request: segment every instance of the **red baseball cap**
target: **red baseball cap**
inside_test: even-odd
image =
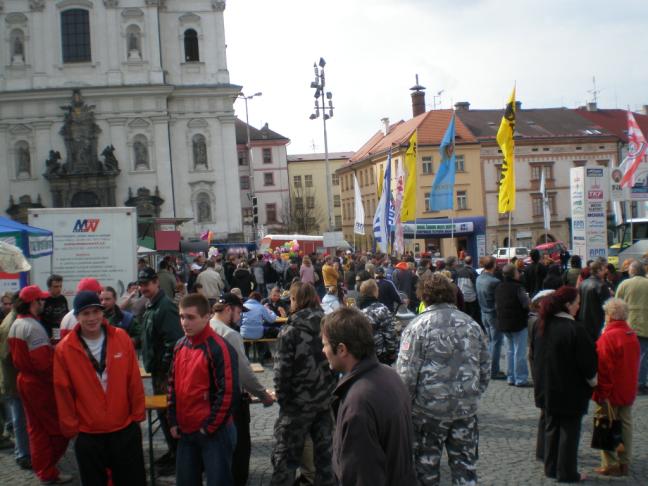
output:
[[[50,296],[50,292],[43,291],[36,285],[25,286],[20,292],[19,295],[20,300],[26,303],[30,303],[38,300],[47,298]]]
[[[93,278],[82,278],[77,285],[76,292],[89,291],[99,293],[103,291],[103,287],[100,284],[97,279]]]

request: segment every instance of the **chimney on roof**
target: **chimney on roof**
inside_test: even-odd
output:
[[[381,118],[381,122],[383,127],[383,133],[385,136],[389,134],[390,121],[388,117],[383,117],[385,118]]]
[[[409,89],[412,91],[411,95],[412,105],[412,109],[413,117],[415,117],[426,112],[425,103],[425,87],[419,85],[418,73],[416,75],[416,85]]]
[[[648,105],[643,105],[642,109],[643,113],[643,114],[648,115]]]
[[[470,106],[470,102],[464,101],[463,102],[459,102],[455,103],[455,110],[458,111],[469,111]]]
[[[516,105],[515,108],[516,112],[520,111],[522,106],[522,102],[520,101],[516,101],[515,104]]]
[[[597,103],[595,102],[588,102],[587,105],[587,111],[593,112],[597,111]]]

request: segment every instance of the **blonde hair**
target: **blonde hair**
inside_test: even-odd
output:
[[[360,295],[368,297],[377,297],[379,291],[377,283],[374,279],[369,279],[365,281],[360,285]]]

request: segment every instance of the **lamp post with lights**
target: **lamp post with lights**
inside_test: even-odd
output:
[[[239,93],[237,97],[244,100],[245,106],[246,128],[247,142],[246,146],[247,150],[249,186],[248,198],[253,201],[255,197],[254,192],[254,184],[252,164],[253,164],[253,159],[251,147],[251,143],[249,119],[248,106],[248,101],[256,97],[262,96],[262,92],[258,92],[248,96],[243,93]],[[253,240],[257,240],[257,230],[258,216],[253,213],[252,220],[252,226]]]

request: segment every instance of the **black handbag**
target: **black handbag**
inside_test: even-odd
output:
[[[609,402],[606,401],[606,404],[602,406],[595,412],[593,426],[593,432],[591,446],[593,448],[612,452],[617,450],[622,443],[622,425],[621,420],[617,419]]]

